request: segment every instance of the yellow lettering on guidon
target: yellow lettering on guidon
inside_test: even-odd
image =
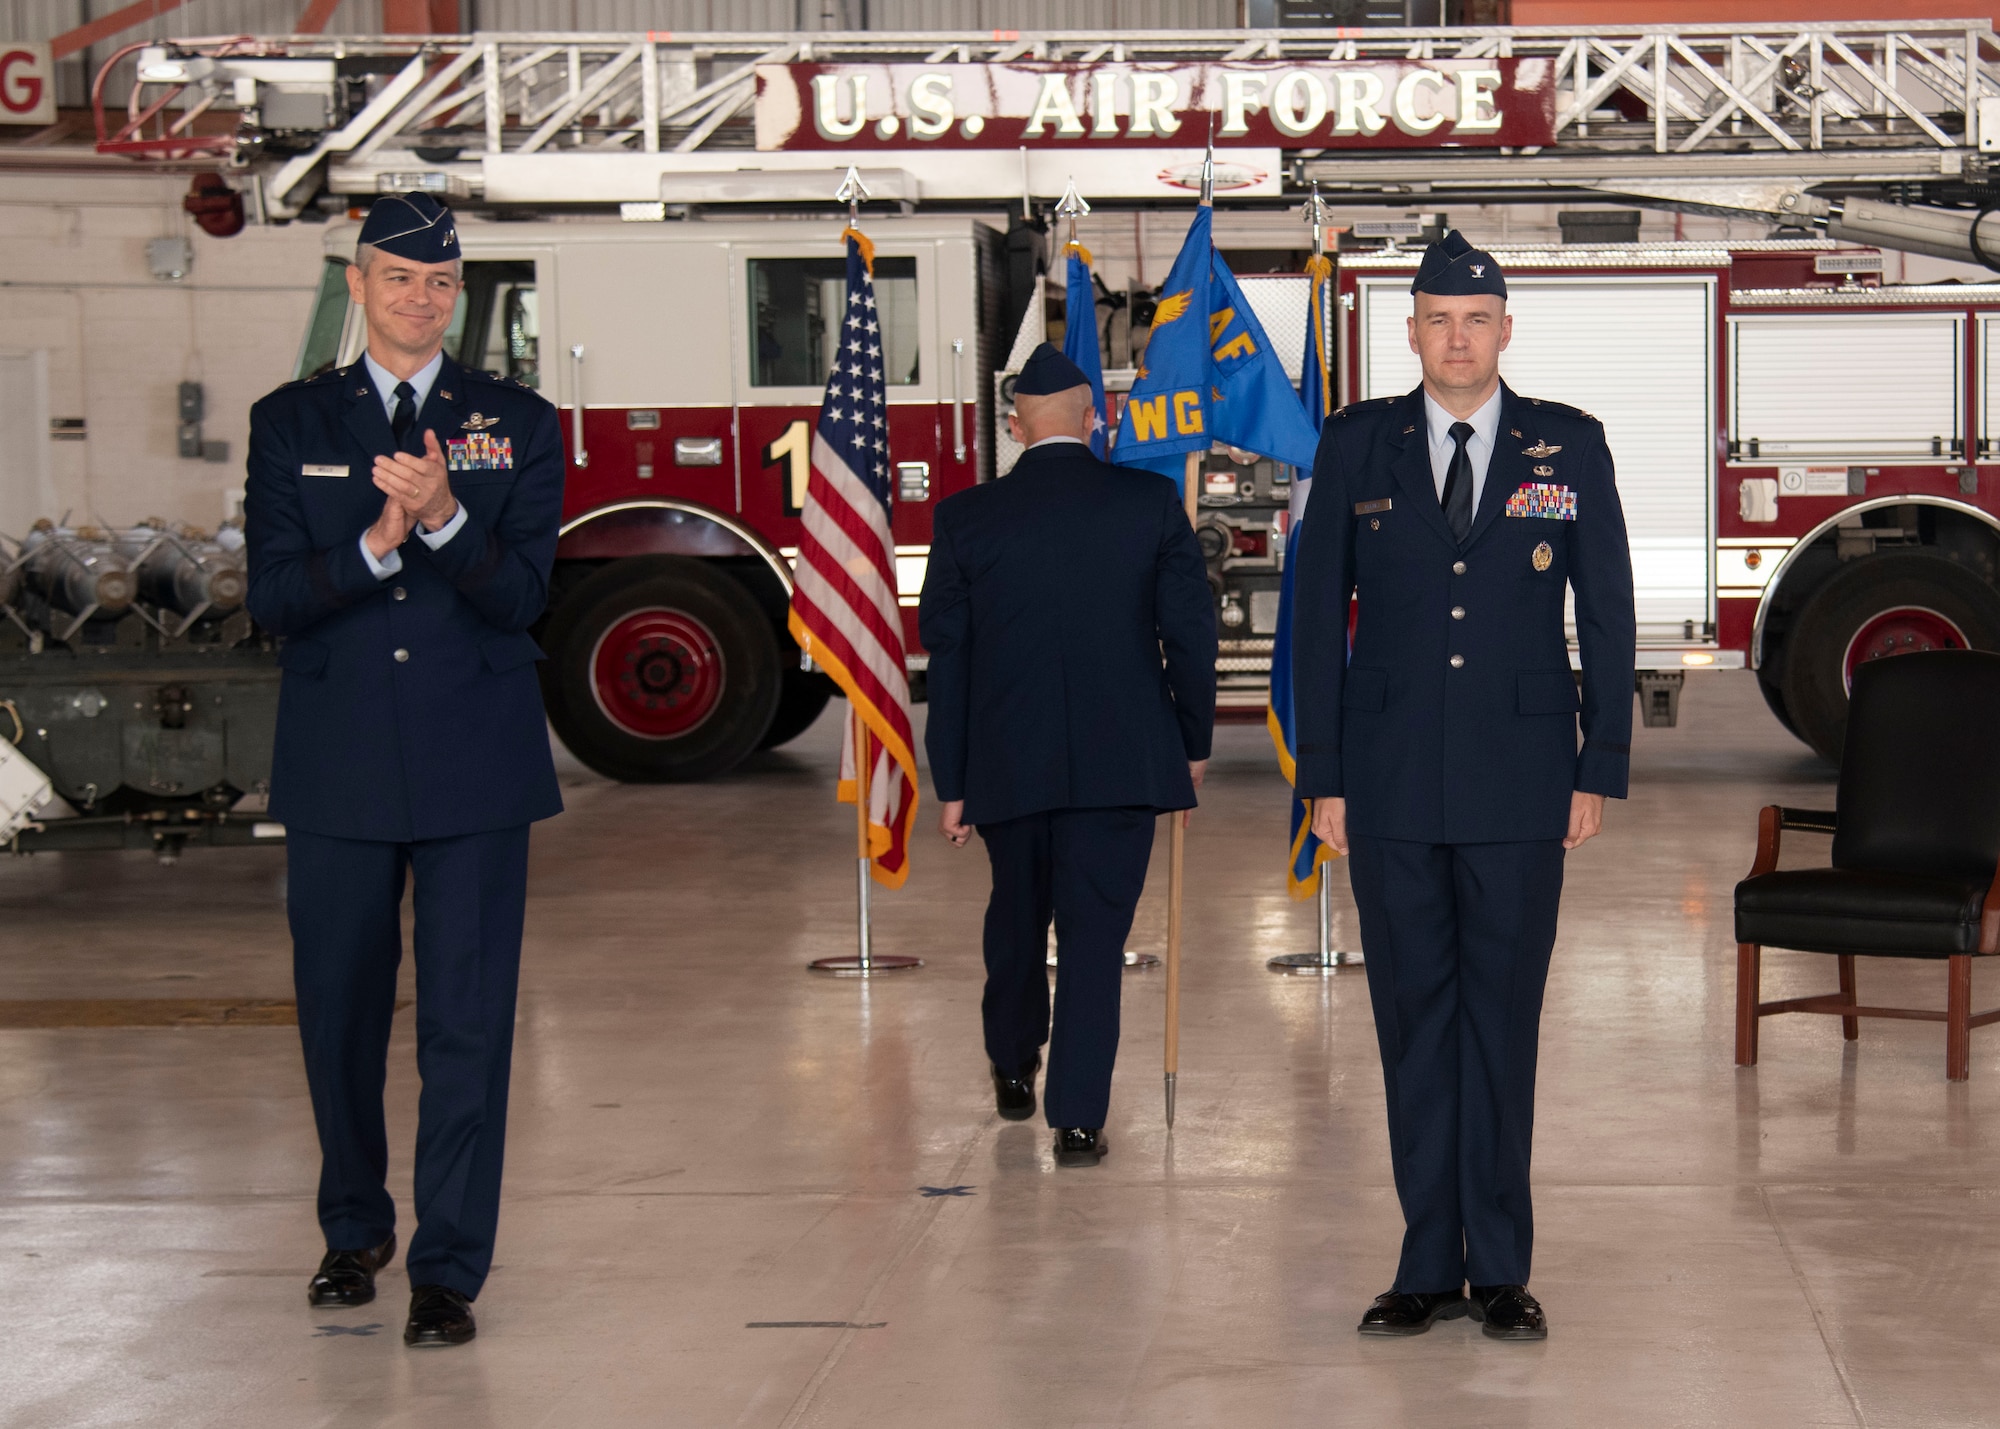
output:
[[[1212,312],[1210,322],[1210,343],[1217,341],[1234,317],[1234,308],[1225,307]]]
[[[1163,394],[1150,399],[1129,401],[1125,409],[1132,423],[1133,440],[1141,442],[1164,439],[1169,435],[1167,428],[1167,397]]]
[[[1174,416],[1177,435],[1200,435],[1204,430],[1199,390],[1190,390],[1173,393]]]
[[[1247,331],[1242,331],[1213,352],[1214,361],[1221,362],[1236,356],[1247,356],[1255,353],[1257,349],[1254,342]]]

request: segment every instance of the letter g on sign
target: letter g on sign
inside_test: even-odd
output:
[[[0,43],[0,123],[46,125],[55,123],[56,111],[51,60],[47,43]]]

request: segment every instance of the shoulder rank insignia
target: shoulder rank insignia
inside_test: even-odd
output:
[[[461,425],[463,430],[478,432],[482,432],[493,426],[497,425],[501,419],[497,417],[488,417],[475,410]]]
[[[1536,459],[1546,458],[1559,453],[1563,450],[1562,446],[1548,444],[1540,437],[1532,447],[1523,450],[1523,455]]]

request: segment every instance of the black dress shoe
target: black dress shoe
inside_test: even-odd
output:
[[[468,1299],[457,1291],[438,1285],[413,1286],[410,1311],[403,1337],[405,1345],[413,1347],[464,1344],[475,1337],[476,1327]]]
[[[1108,1143],[1099,1128],[1059,1128],[1055,1130],[1054,1146],[1055,1160],[1060,1167],[1088,1167],[1098,1165],[1108,1151]]]
[[[1006,1076],[996,1066],[991,1069],[996,1097],[996,1110],[1002,1118],[1012,1121],[1026,1120],[1033,1116],[1036,1109],[1035,1077],[1041,1066],[1041,1060],[1038,1053],[1027,1070],[1019,1076]]]
[[[1436,1321],[1460,1318],[1468,1313],[1469,1305],[1462,1290],[1455,1289],[1447,1292],[1427,1293],[1389,1292],[1377,1297],[1357,1327],[1359,1334],[1378,1336],[1412,1336],[1427,1332]]]
[[[360,1250],[328,1250],[309,1285],[309,1303],[316,1307],[360,1307],[375,1299],[374,1273],[392,1262],[396,1247],[396,1238],[392,1232],[386,1240],[376,1247]]]
[[[1483,1333],[1491,1339],[1537,1341],[1547,1339],[1548,1331],[1544,1310],[1523,1285],[1504,1285],[1489,1287],[1472,1287],[1470,1315],[1482,1323]]]

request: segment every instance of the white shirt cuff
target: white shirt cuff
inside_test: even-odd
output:
[[[369,547],[365,532],[358,543],[363,558],[373,576],[379,581],[387,579],[401,572],[402,563],[399,551],[392,549],[384,558],[378,559]]]
[[[460,502],[457,512],[444,527],[435,532],[428,531],[420,523],[416,528],[418,536],[428,547],[434,550],[439,549],[453,538],[466,522],[468,513],[466,507]]]

